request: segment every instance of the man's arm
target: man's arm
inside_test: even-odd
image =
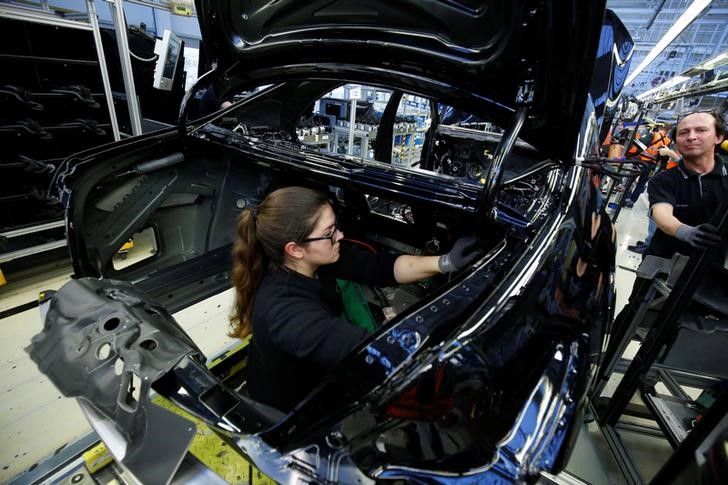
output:
[[[673,206],[666,203],[657,203],[652,208],[652,216],[658,226],[663,232],[680,240],[699,250],[703,250],[721,244],[722,240],[716,227],[708,223],[693,226],[682,223],[673,215]]]
[[[664,233],[688,244],[694,248],[702,250],[721,243],[721,238],[716,227],[706,222],[695,226],[685,224],[674,216],[673,211],[675,203],[675,189],[670,180],[674,180],[669,171],[659,173],[653,178],[648,189],[651,211],[651,215],[659,229]]]
[[[661,230],[666,234],[674,237],[678,229],[682,223],[673,214],[673,205],[666,203],[657,203],[651,207],[651,215],[657,226]]]
[[[675,151],[673,150],[668,147],[661,147],[658,151],[660,155],[668,157],[674,161],[678,161],[680,159],[680,155]]]

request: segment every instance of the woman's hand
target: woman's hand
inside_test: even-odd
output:
[[[463,269],[477,259],[483,256],[486,252],[479,246],[479,242],[476,236],[466,236],[458,239],[453,246],[450,252],[440,256],[438,263],[438,268],[440,272],[444,274],[459,271]]]
[[[478,240],[474,235],[457,239],[450,252],[439,256],[422,256],[400,255],[395,262],[394,269],[395,280],[401,284],[409,283],[431,277],[439,273],[450,273],[461,270],[486,253],[480,246]]]

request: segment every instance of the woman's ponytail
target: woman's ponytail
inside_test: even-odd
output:
[[[251,316],[254,296],[264,274],[265,268],[265,256],[256,237],[256,222],[257,216],[254,209],[246,209],[239,217],[236,229],[236,236],[232,251],[232,260],[231,281],[235,291],[235,306],[233,314],[230,318],[232,330],[228,336],[242,339],[251,333]]]
[[[303,187],[285,187],[270,193],[257,208],[243,210],[238,219],[232,253],[231,281],[236,293],[233,313],[230,317],[232,329],[229,335],[235,338],[244,338],[252,332],[252,312],[255,295],[269,265],[276,266],[283,266],[285,262],[284,246],[290,241],[301,242],[312,232],[315,227],[321,208],[330,204],[325,194]]]

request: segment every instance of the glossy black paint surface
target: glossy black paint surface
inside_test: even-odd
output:
[[[586,100],[583,94],[588,89],[605,6],[604,1],[564,2],[521,1],[517,2],[470,1],[371,1],[364,3],[347,1],[275,2],[257,1],[197,0],[196,5],[209,64],[218,62],[217,92],[222,96],[230,90],[257,83],[278,82],[295,77],[307,79],[325,78],[397,85],[416,93],[422,93],[423,83],[438,79],[443,91],[442,102],[475,113],[474,105],[480,105],[500,125],[505,126],[516,108],[529,105],[529,116],[522,134],[523,138],[547,154],[563,158],[571,158]]]
[[[150,387],[232,438],[255,465],[279,482],[373,483],[377,480],[490,483],[531,481],[543,470],[560,471],[574,442],[582,407],[613,315],[614,230],[601,205],[597,174],[577,162],[597,153],[600,126],[587,90],[604,2],[561,3],[557,2],[424,2],[455,13],[437,20],[434,9],[418,18],[391,16],[380,25],[366,13],[397,10],[384,2],[283,3],[197,2],[205,38],[220,66],[207,76],[221,89],[275,83],[228,110],[171,130],[113,144],[69,158],[56,176],[59,198],[66,206],[68,237],[76,276],[103,276],[64,287],[54,298],[58,309],[77,301],[95,307],[112,300],[113,317],[124,323],[102,335],[114,344],[112,357],[68,355],[53,373],[53,359],[39,350],[39,342],[66,348],[78,346],[76,327],[90,335],[98,325],[92,310],[49,313],[44,331],[31,348],[34,358],[63,392],[96,407],[97,419],[114,420],[118,396],[129,390],[122,378],[107,371],[116,354],[143,365]],[[194,346],[169,316],[139,313],[145,305],[178,309],[226,287],[232,229],[240,209],[256,206],[274,187],[302,184],[329,193],[346,234],[391,253],[440,254],[462,235],[475,233],[487,255],[455,276],[440,275],[421,285],[398,315],[377,329],[288,415],[258,404],[207,370]],[[428,142],[440,159],[422,158],[423,167],[395,166],[391,160],[373,160],[320,152],[296,139],[297,122],[308,107],[347,79],[429,98],[432,107],[446,104],[505,128],[505,134],[435,124]],[[157,252],[139,264],[117,269],[113,261],[121,244],[147,227],[154,230]],[[164,359],[156,361],[154,351],[120,338],[128,332],[155,333],[175,350]],[[145,418],[115,423],[134,448],[152,437],[131,421]],[[98,379],[85,371],[89,357],[109,376],[90,386],[90,394],[74,386],[75,379]],[[136,168],[174,153],[177,163],[141,174]],[[389,149],[394,135],[391,126],[380,126],[377,154]],[[307,23],[321,8],[332,15]],[[470,19],[460,30],[451,27],[458,18]],[[336,29],[344,11],[353,15]],[[440,21],[448,25],[439,31],[431,26]],[[472,167],[483,169],[481,175],[470,176]],[[391,125],[396,107],[388,106]]]
[[[542,198],[553,203],[534,238],[505,237],[484,259],[431,300],[424,302],[365,342],[311,397],[287,417],[251,402],[220,384],[203,366],[184,356],[196,354],[193,346],[179,339],[175,325],[147,311],[139,323],[161,337],[155,341],[181,344],[167,359],[163,369],[151,375],[154,389],[226,433],[243,436],[259,433],[260,439],[280,452],[293,451],[337,431],[337,447],[350,450],[353,463],[371,477],[409,476],[413,467],[417,474],[466,473],[496,474],[504,479],[518,479],[529,470],[559,466],[573,436],[573,424],[585,392],[593,359],[588,342],[601,341],[601,332],[609,318],[610,279],[614,250],[611,224],[595,208],[595,191],[585,170],[576,168],[570,177],[556,174],[555,190],[571,182],[579,197],[563,212],[557,209],[569,195],[569,190]],[[124,304],[106,317],[127,323],[139,318],[136,302],[145,302],[143,294],[129,285],[93,280],[75,282],[110,294]],[[56,342],[54,335],[66,325],[99,325],[79,306],[61,320],[50,312],[46,341]],[[134,348],[118,337],[135,329],[128,323],[105,331],[106,339],[116,344],[113,353],[134,362]],[[63,392],[96,403],[94,395],[70,388],[66,376],[72,368],[57,366],[64,372],[50,376]],[[63,289],[54,299],[55,307],[64,309],[71,302],[86,299],[75,286]],[[451,444],[439,447],[424,447],[424,436]],[[101,413],[111,418],[117,411],[97,404]],[[557,418],[544,416],[542,408],[558,409]],[[36,350],[35,358],[43,365],[47,361],[42,350]],[[118,393],[108,389],[102,393],[113,397]],[[124,388],[120,380],[108,385]],[[100,346],[99,338],[88,341]]]
[[[594,71],[591,82],[590,92],[594,101],[597,120],[601,127],[599,140],[604,140],[610,128],[619,103],[620,95],[630,68],[635,45],[625,26],[613,11],[607,9],[602,29]]]

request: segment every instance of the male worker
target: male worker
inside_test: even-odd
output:
[[[648,188],[651,215],[657,225],[657,229],[645,254],[670,259],[675,252],[687,255],[696,250],[703,250],[722,243],[716,227],[708,223],[713,214],[723,201],[728,200],[728,170],[725,163],[718,159],[715,154],[716,147],[724,138],[724,124],[715,113],[695,112],[678,119],[674,137],[677,149],[684,156],[676,168],[659,172],[651,179]],[[629,298],[629,302],[615,318],[612,328],[612,340],[607,351],[607,359],[617,351],[629,328],[629,322],[636,318],[640,303],[647,293],[651,281],[638,276]],[[717,251],[710,255],[718,255]]]
[[[666,146],[659,148],[658,152],[659,156],[659,167],[656,168],[657,171],[668,170],[676,168],[681,157],[676,151]],[[653,218],[649,216],[648,221],[648,230],[644,241],[639,241],[633,245],[629,245],[627,249],[632,252],[640,254],[644,254],[651,242],[653,236],[657,228],[656,224]]]
[[[716,155],[716,147],[723,141],[725,133],[723,122],[715,112],[693,112],[679,119],[675,132],[676,147],[683,157],[676,168],[659,172],[651,181],[648,188],[651,215],[658,228],[645,254],[669,258],[676,252],[688,255],[692,249],[702,250],[722,243],[716,227],[707,223],[721,202],[728,200],[728,168]]]

